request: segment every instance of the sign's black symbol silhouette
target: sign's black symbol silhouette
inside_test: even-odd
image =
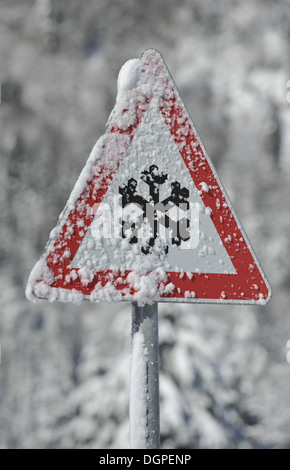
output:
[[[121,220],[122,227],[121,232],[122,238],[129,238],[129,242],[133,244],[138,242],[138,232],[145,220],[149,223],[151,235],[148,241],[142,246],[141,251],[146,255],[151,252],[156,240],[159,236],[161,224],[170,231],[172,244],[180,247],[181,241],[187,241],[190,237],[189,229],[190,223],[188,218],[184,217],[179,220],[175,220],[167,214],[174,207],[178,210],[188,214],[189,206],[189,190],[181,186],[179,182],[175,181],[171,183],[171,195],[160,202],[160,186],[168,180],[168,175],[160,171],[157,165],[151,165],[149,169],[142,172],[140,176],[142,180],[149,186],[149,201],[138,193],[138,182],[133,178],[129,179],[126,184],[119,185],[119,192],[122,196],[120,203],[123,209],[132,204],[141,209],[141,214],[137,215],[131,220]],[[167,254],[169,246],[164,246],[164,250]]]

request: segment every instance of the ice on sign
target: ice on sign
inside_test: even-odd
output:
[[[265,303],[270,297],[269,286],[224,191],[159,52],[148,50],[140,58],[127,62],[120,71],[116,104],[108,123],[107,132],[97,143],[73,191],[57,227],[53,231],[45,252],[31,274],[26,295],[32,300],[36,298],[77,302],[87,299],[94,301],[108,301],[133,300],[141,304],[164,300],[200,302],[220,302]]]

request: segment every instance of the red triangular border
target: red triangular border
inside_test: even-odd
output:
[[[201,197],[206,207],[211,209],[211,218],[230,258],[237,274],[193,273],[189,276],[174,272],[167,273],[167,280],[162,284],[163,292],[160,296],[160,300],[168,300],[198,302],[243,303],[266,303],[270,297],[270,288],[237,218],[233,212],[228,198],[217,176],[163,60],[156,50],[148,50],[141,56],[142,66],[140,70],[139,82],[145,83],[154,81],[159,99],[161,112],[180,153],[197,188],[202,189],[204,182],[209,186],[209,192],[201,191]],[[38,268],[38,273],[33,276],[34,287],[40,283],[48,285],[48,291],[67,290],[89,296],[95,291],[111,285],[121,293],[121,297],[127,300],[136,298],[136,290],[128,280],[129,271],[118,273],[109,270],[95,272],[91,282],[84,284],[76,269],[71,270],[70,265],[94,217],[96,209],[101,202],[118,168],[126,153],[146,110],[151,102],[152,96],[146,96],[135,87],[133,91],[136,104],[136,122],[125,129],[117,124],[117,117],[125,114],[129,110],[124,108],[116,116],[112,115],[115,121],[99,145],[101,160],[91,157],[85,168],[90,167],[91,177],[86,180],[86,170],[81,177],[86,181],[79,195],[73,202],[73,209],[70,200],[58,227],[59,234],[56,239],[49,242],[47,249],[42,259],[46,264],[52,274],[51,278]],[[110,148],[118,146],[119,151],[112,162]],[[165,294],[164,287],[172,284],[176,287]],[[81,217],[84,223],[81,228],[77,223]],[[41,296],[46,297],[45,290],[41,289]],[[182,126],[177,124],[182,121]]]

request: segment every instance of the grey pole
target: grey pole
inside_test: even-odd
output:
[[[160,445],[160,419],[159,396],[159,351],[158,328],[158,304],[148,305],[140,308],[135,301],[132,305],[132,345],[131,368],[130,403],[130,448],[158,449]]]

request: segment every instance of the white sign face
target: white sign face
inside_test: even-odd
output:
[[[122,162],[115,175],[109,188],[104,197],[72,263],[73,268],[119,269],[130,270],[136,269],[145,262],[152,269],[163,268],[167,271],[235,274],[235,270],[213,223],[201,199],[199,192],[194,183],[157,106],[151,105],[146,112],[140,125],[133,139],[126,157]],[[169,219],[175,221],[176,217],[190,219],[189,240],[180,240],[180,245],[171,242],[171,234],[174,228],[169,225],[168,229],[160,222],[158,229],[158,235],[154,245],[160,243],[168,247],[168,252],[162,256],[154,250],[146,255],[142,251],[142,245],[149,239],[144,220],[149,211],[143,211],[137,201],[140,196],[150,203],[150,187],[142,179],[142,173],[147,171],[158,162],[158,171],[168,177],[158,188],[159,192],[159,203],[166,200],[171,194],[171,184],[177,181],[188,190],[189,195],[186,200],[190,203],[188,209],[173,205],[168,212]],[[139,219],[139,228],[136,232],[137,243],[130,244],[130,236],[123,239],[121,235],[122,228],[121,221],[127,218],[130,227],[135,214]],[[133,178],[137,183],[135,202],[122,208],[122,197],[120,193],[120,188],[128,183]],[[150,237],[150,223],[147,227]],[[160,220],[163,215],[160,211]]]
[[[31,275],[26,294],[32,300],[38,297],[51,300],[76,301],[87,299],[94,301],[108,301],[133,300],[142,305],[162,300],[200,302],[247,303],[266,303],[271,296],[269,286],[190,118],[162,59],[156,50],[147,50],[141,58],[127,62],[119,73],[117,102],[109,120],[107,133],[98,141],[77,183],[43,256]]]

